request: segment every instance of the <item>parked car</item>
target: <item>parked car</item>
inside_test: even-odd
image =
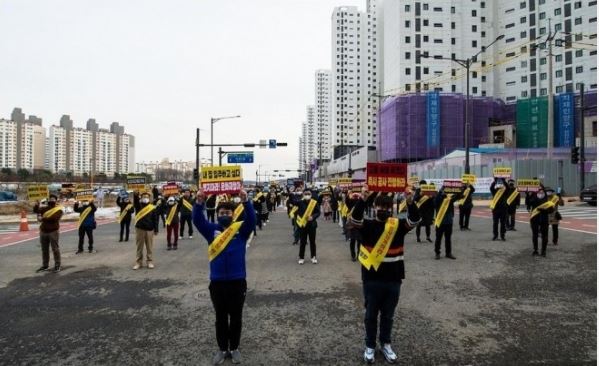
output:
[[[587,203],[592,206],[596,206],[597,204],[597,196],[596,185],[592,185],[583,189],[580,193],[580,200]]]
[[[17,201],[17,197],[15,193],[6,191],[0,191],[0,202]]]

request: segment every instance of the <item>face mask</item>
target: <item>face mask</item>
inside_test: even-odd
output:
[[[234,203],[240,203],[241,201],[242,200],[238,197],[234,197],[233,200]]]
[[[167,203],[171,206],[172,206],[176,203],[174,201],[170,201]]]
[[[386,221],[391,215],[391,214],[388,210],[380,209],[378,210],[376,210],[376,218],[380,221]]]
[[[149,203],[149,199],[147,198],[142,198],[141,201],[141,203],[145,204]]]
[[[501,184],[497,185],[494,187],[497,189],[502,189],[504,186]]]
[[[232,217],[230,216],[219,216],[217,220],[220,225],[226,228],[227,227],[231,225],[232,221]]]
[[[310,200],[311,199],[311,195],[304,195],[303,198],[305,200]]]
[[[537,194],[537,198],[540,199],[542,199],[546,196],[543,194]]]
[[[547,196],[552,196],[554,193],[555,192],[547,192]]]
[[[82,204],[83,206],[87,206],[90,204],[87,202],[83,202]]]

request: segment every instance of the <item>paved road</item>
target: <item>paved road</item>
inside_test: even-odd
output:
[[[530,235],[526,225],[520,224],[517,232],[508,232],[508,242],[490,242],[490,221],[474,217],[471,232],[454,232],[454,253],[459,259],[434,261],[432,244],[416,244],[413,234],[408,235],[406,247],[406,276],[396,316],[394,343],[404,365],[517,365],[530,364],[573,365],[596,364],[596,235],[562,230],[562,245],[549,248],[547,259],[531,257]],[[215,346],[214,316],[207,290],[208,267],[205,240],[197,238],[182,241],[177,252],[166,252],[163,232],[156,245],[155,270],[131,271],[134,258],[134,243],[115,243],[116,224],[105,224],[96,231],[98,253],[75,256],[76,241],[74,232],[62,234],[63,273],[33,274],[40,263],[40,250],[35,240],[0,248],[0,365],[81,365],[119,364],[206,365]],[[248,289],[241,348],[247,365],[360,365],[363,348],[363,308],[359,264],[350,261],[349,252],[337,226],[321,220],[318,235],[318,264],[297,265],[297,247],[291,245],[290,226],[283,213],[276,213],[248,250]]]

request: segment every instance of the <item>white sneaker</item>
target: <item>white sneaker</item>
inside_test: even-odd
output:
[[[138,264],[136,264],[131,268],[134,270],[138,270],[141,266],[141,265],[137,263]]]
[[[312,257],[311,261],[313,265],[314,264],[317,264],[318,262],[317,258],[316,257]]]
[[[147,265],[148,268],[150,269],[154,269],[154,264],[152,262],[148,262]]]
[[[184,239],[183,236],[180,236],[179,239],[182,240]]]
[[[304,263],[304,259],[299,259],[298,262],[298,264],[303,265]]]
[[[375,360],[375,349],[367,347],[364,353],[363,358],[364,356],[364,361],[369,364],[374,364]]]
[[[193,239],[193,236],[189,236],[189,239]]]
[[[390,344],[385,344],[383,348],[382,347],[382,352],[385,358],[388,363],[395,363],[397,360],[397,356],[393,350],[392,349]]]

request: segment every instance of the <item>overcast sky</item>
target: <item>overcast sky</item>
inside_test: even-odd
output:
[[[330,68],[331,48],[331,14],[334,6],[355,5],[364,8],[366,0],[218,0],[104,0],[100,1],[68,0],[0,0],[0,42],[2,49],[0,60],[0,117],[9,118],[13,107],[22,107],[25,114],[41,116],[45,127],[58,123],[61,115],[69,114],[77,127],[85,127],[86,120],[94,117],[103,129],[115,120],[124,125],[126,132],[136,136],[136,161],[147,161],[165,158],[195,160],[195,127],[202,127],[202,143],[210,142],[210,117],[241,115],[241,119],[220,121],[215,126],[215,143],[243,143],[272,138],[289,143],[288,147],[275,150],[255,150],[255,160],[264,166],[260,170],[298,169],[298,141],[306,105],[314,103],[314,71],[319,68]],[[243,165],[245,179],[253,179],[258,165]],[[202,157],[209,158],[209,147],[201,151]]]

